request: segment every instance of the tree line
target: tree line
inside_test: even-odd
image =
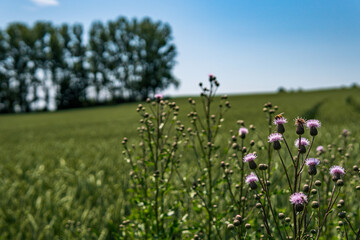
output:
[[[0,29],[0,113],[43,111],[57,109],[63,109],[138,100],[143,100],[172,85],[177,87],[179,83],[172,73],[175,62],[176,48],[172,40],[172,33],[169,25],[158,21],[154,22],[149,18],[129,20],[120,16],[119,19],[105,23],[97,21],[92,23],[85,42],[84,30],[82,24],[64,24],[57,26],[49,22],[39,21],[31,26],[21,23],[11,23],[4,30]]]

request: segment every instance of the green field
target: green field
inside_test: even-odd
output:
[[[129,167],[123,158],[121,141],[124,136],[128,137],[130,143],[137,143],[136,128],[140,126],[138,114],[135,110],[139,103],[123,104],[123,105],[47,113],[20,114],[0,116],[0,239],[111,239],[124,217],[127,200],[126,190],[128,186]],[[271,101],[289,120],[289,127],[293,124],[292,120],[298,116],[318,119],[323,123],[316,143],[327,145],[336,140],[343,129],[349,129],[355,139],[349,165],[359,164],[360,154],[359,146],[360,132],[360,88],[303,92],[228,96],[232,107],[225,116],[219,141],[229,139],[229,130],[238,128],[236,121],[240,119],[244,120],[246,127],[253,123],[263,138],[267,138],[267,127],[265,115],[262,111],[264,103]],[[180,106],[179,117],[187,128],[190,124],[187,115],[191,110],[186,98],[170,99]],[[191,164],[191,159],[186,159],[187,164]],[[358,203],[357,211],[359,215],[360,202]]]

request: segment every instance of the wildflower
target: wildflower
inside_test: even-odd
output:
[[[295,205],[295,207],[296,211],[301,212],[304,208],[304,204],[306,204],[308,200],[306,195],[304,193],[300,192],[297,192],[291,195],[289,201],[290,199],[291,204]]]
[[[160,93],[154,95],[154,96],[158,103],[159,102],[163,99],[163,94],[158,94]]]
[[[320,145],[320,146],[317,147],[316,150],[318,153],[322,153],[325,152],[324,147]]]
[[[239,135],[243,140],[245,138],[248,133],[248,129],[244,127],[241,127],[239,130]]]
[[[279,141],[282,140],[282,134],[278,133],[273,133],[268,136],[268,142],[272,142],[273,143],[273,147],[276,151],[277,150],[281,149],[281,145]]]
[[[249,164],[250,169],[256,169],[257,165],[254,160],[257,158],[257,155],[253,153],[248,153],[250,154],[245,155],[243,159],[244,162],[248,162]]]
[[[211,74],[207,75],[209,76],[209,80],[212,81],[214,81],[216,79],[215,75]]]
[[[307,138],[302,138],[300,139],[296,139],[294,143],[297,148],[298,146],[298,148],[300,152],[300,153],[304,153],[306,152],[306,148],[304,148],[310,144],[309,140],[305,139]]]
[[[350,135],[350,131],[346,129],[345,128],[342,132],[342,136],[344,137],[348,137]]]
[[[307,122],[302,118],[299,117],[295,119],[295,125],[297,126],[296,131],[296,132],[298,135],[302,135],[304,132],[304,124]]]
[[[321,123],[320,121],[315,119],[313,119],[306,121],[307,128],[308,127],[310,130],[310,135],[312,136],[316,136],[318,133],[317,128],[320,128],[321,127]]]
[[[256,188],[257,190],[257,186],[256,182],[258,181],[258,178],[252,171],[251,174],[246,177],[245,182],[250,185],[251,189],[255,190]]]
[[[336,181],[341,178],[341,176],[345,175],[345,169],[343,167],[337,166],[332,166],[329,171],[332,176],[333,181]]]
[[[283,124],[287,123],[287,119],[285,118],[280,114],[278,115],[276,115],[273,122],[276,126],[277,124],[277,132],[283,134],[285,132],[285,128]]]
[[[319,165],[320,161],[319,159],[314,158],[311,158],[307,159],[305,163],[306,163],[307,166],[309,166],[308,173],[311,175],[316,175],[317,173],[317,171],[316,166]]]

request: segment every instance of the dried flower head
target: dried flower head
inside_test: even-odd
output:
[[[321,122],[319,120],[313,119],[308,120],[306,121],[306,125],[309,129],[313,127],[318,128],[322,127],[321,126]]]
[[[257,155],[253,153],[248,153],[250,154],[245,155],[243,159],[244,162],[248,162],[253,161],[257,158]]]
[[[273,133],[269,135],[268,138],[268,142],[273,142],[282,140],[282,134],[278,133]]]
[[[306,163],[307,166],[316,166],[320,164],[320,160],[315,158],[310,158],[308,159],[307,159],[305,163]]]
[[[299,139],[296,139],[294,143],[296,147],[299,147],[299,143],[300,141],[300,145],[303,146],[308,146],[310,144],[309,140],[305,138],[301,138],[299,142]]]
[[[248,175],[245,180],[246,183],[249,184],[253,182],[257,182],[258,180],[258,178],[252,171],[251,174]]]
[[[295,193],[290,196],[290,200],[291,204],[296,205],[303,204],[307,203],[308,200],[306,195],[304,193],[300,192],[297,192]]]

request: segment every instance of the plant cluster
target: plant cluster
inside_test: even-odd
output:
[[[120,239],[293,239],[328,239],[333,236],[349,239],[360,239],[360,229],[355,223],[359,222],[357,214],[347,212],[347,194],[342,190],[347,186],[358,185],[360,172],[357,166],[349,166],[348,161],[354,146],[349,139],[350,131],[344,130],[336,143],[329,144],[327,148],[319,145],[315,148],[318,134],[322,134],[320,121],[316,119],[306,120],[298,116],[294,121],[296,127],[290,128],[284,113],[277,113],[278,107],[269,102],[265,104],[263,109],[268,129],[267,133],[258,132],[254,125],[247,126],[243,120],[237,120],[237,130],[231,130],[228,140],[222,132],[222,127],[226,113],[231,107],[227,96],[216,97],[216,92],[220,84],[214,75],[209,75],[209,87],[199,84],[201,91],[200,100],[188,99],[192,111],[188,114],[189,128],[179,120],[179,107],[173,102],[163,99],[161,95],[156,95],[152,101],[148,99],[147,106],[139,105],[137,109],[141,117],[139,131],[140,141],[130,147],[127,138],[123,140],[125,158],[130,164],[132,169],[130,173],[131,185],[127,191],[132,200],[126,207],[128,211],[118,235]]]

